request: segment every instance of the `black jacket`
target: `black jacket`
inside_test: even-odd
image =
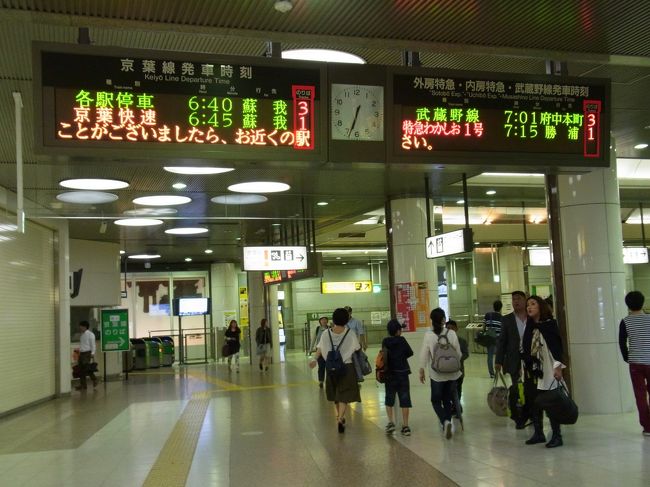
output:
[[[527,322],[522,344],[523,352],[523,358],[527,368],[530,368],[533,357],[531,355],[531,348],[533,333],[534,329],[539,329],[554,360],[561,362],[563,361],[563,346],[558,325],[555,319],[550,319],[539,322],[534,322],[531,318]]]
[[[520,351],[520,338],[514,311],[502,317],[501,333],[497,339],[497,347],[495,361],[496,364],[502,364],[504,372],[518,378],[519,374],[521,360]]]
[[[383,339],[381,347],[387,349],[387,374],[410,374],[410,368],[407,359],[413,355],[413,351],[404,337],[400,336],[390,336]]]

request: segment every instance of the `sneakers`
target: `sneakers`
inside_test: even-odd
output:
[[[392,422],[390,422],[386,425],[385,430],[386,434],[390,434],[394,433],[396,428],[394,423]]]
[[[345,422],[343,419],[342,421],[338,421],[337,424],[338,432],[340,433],[344,433],[345,431]]]
[[[650,437],[650,431],[643,431],[643,436]]]
[[[263,366],[262,363],[259,363],[259,368],[261,372],[263,370]]]
[[[401,435],[404,436],[411,436],[411,431],[409,427],[407,426],[403,426],[401,429]]]
[[[446,439],[451,439],[453,435],[453,425],[451,421],[447,420],[446,419],[443,425],[443,431]]]

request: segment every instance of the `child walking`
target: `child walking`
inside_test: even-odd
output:
[[[385,355],[384,360],[386,369],[385,392],[385,403],[388,420],[385,430],[387,434],[392,434],[396,429],[394,415],[395,396],[399,396],[399,403],[402,413],[402,422],[401,435],[410,437],[411,431],[408,424],[410,407],[412,407],[410,393],[409,374],[411,373],[407,358],[413,356],[413,351],[405,338],[401,336],[402,332],[402,325],[395,319],[391,319],[387,325],[389,336],[382,340],[382,349]]]

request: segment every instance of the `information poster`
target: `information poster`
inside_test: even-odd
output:
[[[130,348],[128,314],[128,309],[111,309],[101,311],[101,337],[102,351],[128,351]]]
[[[415,331],[417,328],[429,326],[429,305],[428,286],[427,282],[420,282],[416,283],[400,283],[396,284],[395,289],[397,316],[397,320],[406,326],[405,331]]]
[[[248,292],[247,287],[239,287],[239,300],[240,320],[240,324],[239,322],[240,327],[247,326],[249,325],[249,315]]]

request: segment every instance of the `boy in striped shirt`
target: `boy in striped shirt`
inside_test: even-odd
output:
[[[639,415],[639,421],[643,428],[643,435],[650,438],[650,406],[649,402],[650,388],[650,315],[643,312],[644,296],[640,291],[632,291],[626,295],[625,301],[630,314],[622,320],[619,327],[619,345],[624,360],[629,364],[630,374]]]

